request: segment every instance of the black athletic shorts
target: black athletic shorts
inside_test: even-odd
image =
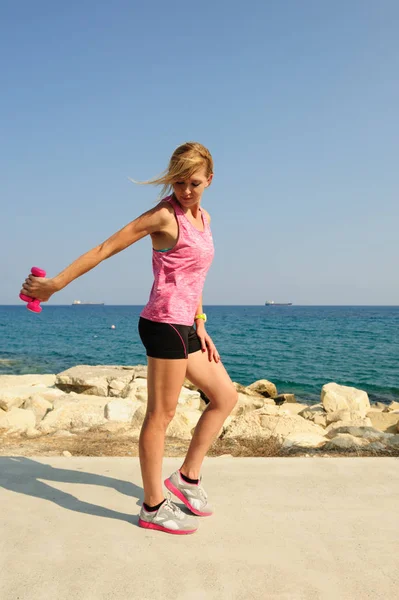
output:
[[[146,349],[147,356],[155,358],[176,359],[181,359],[188,358],[188,354],[195,352],[201,349],[201,343],[193,326],[156,322],[140,317],[138,325],[139,334],[142,342]]]

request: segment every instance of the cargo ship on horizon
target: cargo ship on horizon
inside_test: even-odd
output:
[[[103,306],[105,303],[86,302],[83,302],[79,300],[74,300],[72,304],[73,306],[76,305],[84,305],[99,306]]]
[[[277,303],[271,300],[267,300],[265,303],[266,306],[292,306],[292,303]]]

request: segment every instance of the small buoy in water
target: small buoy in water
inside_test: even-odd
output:
[[[116,328],[115,325],[111,325],[111,329],[115,329]]]

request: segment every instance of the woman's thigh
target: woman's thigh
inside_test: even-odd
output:
[[[186,376],[191,382],[204,392],[214,406],[225,406],[228,401],[233,407],[237,399],[237,392],[222,362],[209,361],[207,352],[198,351],[188,355],[188,360]]]
[[[147,357],[148,361],[148,369],[147,380],[148,394],[147,411],[173,412],[176,408],[181,389],[183,385],[186,374],[187,364],[187,359],[166,359]]]

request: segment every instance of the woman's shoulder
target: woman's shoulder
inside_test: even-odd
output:
[[[174,218],[174,209],[170,201],[170,196],[159,201],[157,205],[154,207],[153,211],[158,214],[159,218],[164,221],[168,221]]]
[[[170,226],[171,223],[175,221],[174,216],[173,208],[167,200],[163,199],[156,204],[155,206],[139,216],[134,222],[139,224],[151,233],[161,230]]]

